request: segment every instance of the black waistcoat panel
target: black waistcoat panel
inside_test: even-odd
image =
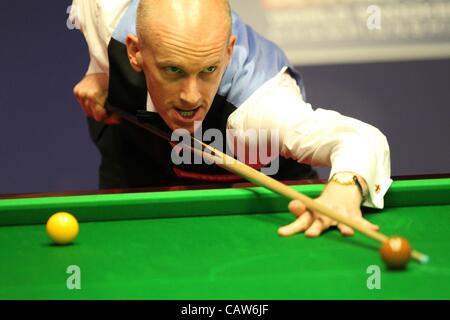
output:
[[[90,119],[88,121],[91,137],[99,149],[102,156],[100,168],[100,188],[124,188],[196,184],[220,182],[229,182],[242,180],[216,165],[202,164],[188,164],[174,165],[171,159],[172,145],[166,141],[133,124],[122,121],[120,125],[106,125]],[[146,109],[147,91],[144,73],[133,71],[128,60],[126,46],[112,38],[108,48],[110,71],[108,98],[108,103],[133,114]],[[211,107],[202,124],[202,132],[212,128],[220,130],[225,139],[225,131],[228,117],[237,108],[220,95],[216,95]],[[308,178],[316,178],[317,174],[310,166],[300,164],[290,159],[280,158],[280,168],[274,178],[281,180],[286,180]],[[146,121],[152,125],[170,134],[171,130],[157,113],[152,112],[146,114]],[[227,145],[224,140],[222,146]]]

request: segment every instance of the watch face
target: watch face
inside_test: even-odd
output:
[[[360,192],[362,196],[363,202],[366,196],[362,187],[356,175],[350,172],[339,172],[341,173],[337,173],[332,177],[332,181],[334,181],[337,183],[344,185],[356,185],[359,189]]]
[[[353,175],[352,174],[342,173],[343,174],[338,174],[336,175],[334,180],[339,183],[344,184],[350,184],[354,183]]]

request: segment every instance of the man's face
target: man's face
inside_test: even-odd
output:
[[[205,45],[189,43],[183,39],[178,39],[169,37],[160,41],[146,45],[141,51],[142,60],[141,65],[146,78],[147,86],[156,110],[166,123],[173,130],[181,128],[194,132],[194,121],[203,121],[211,106],[220,84],[223,75],[230,60],[235,40],[233,35],[229,41],[225,39],[209,42]]]

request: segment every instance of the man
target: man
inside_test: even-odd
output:
[[[275,179],[310,177],[314,174],[309,165],[331,166],[330,181],[316,200],[348,216],[354,217],[372,229],[379,228],[362,218],[361,204],[382,209],[384,195],[391,184],[389,148],[385,137],[374,127],[331,111],[320,109],[314,110],[304,99],[301,76],[289,63],[280,48],[257,34],[229,9],[228,0],[177,0],[109,1],[75,0],[71,17],[79,23],[89,47],[91,61],[86,76],[74,87],[74,94],[90,120],[91,135],[101,152],[100,187],[159,185],[179,184],[188,181],[230,181],[229,177],[214,166],[195,165],[175,166],[170,157],[172,146],[105,111],[105,101],[134,113],[146,108],[148,121],[166,131],[185,129],[193,134],[195,121],[202,121],[203,128],[233,129],[243,132],[249,129],[276,129],[278,150],[280,154],[280,169]],[[280,235],[290,235],[304,231],[307,236],[316,237],[331,226],[337,226],[343,235],[353,235],[352,229],[314,212],[309,212],[299,201],[292,201],[288,208],[297,218],[294,222],[277,230]],[[258,139],[258,144],[262,144],[267,137]]]

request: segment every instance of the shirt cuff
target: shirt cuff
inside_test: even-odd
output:
[[[362,140],[357,148],[355,144],[351,147],[343,147],[332,156],[332,168],[330,174],[330,179],[336,172],[349,171],[357,174],[364,178],[367,185],[368,193],[362,205],[368,207],[380,209],[384,209],[384,197],[393,182],[390,176],[390,157],[389,148],[386,141],[380,136],[372,139],[372,142],[378,140],[378,143],[372,144],[372,146]]]

